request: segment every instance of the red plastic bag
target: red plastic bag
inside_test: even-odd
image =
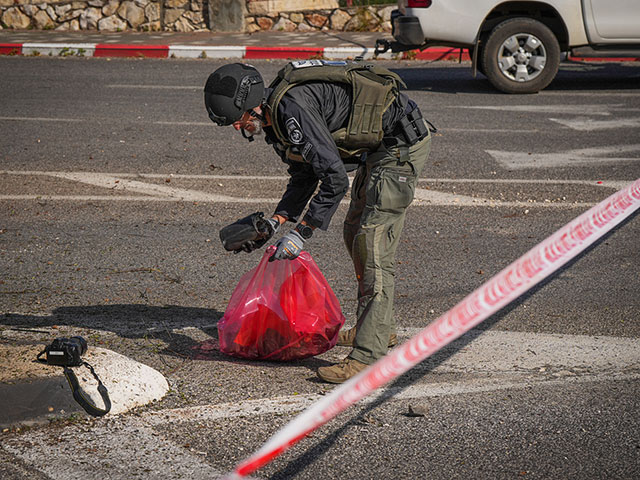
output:
[[[314,261],[304,250],[297,259],[268,262],[275,249],[272,245],[266,251],[257,267],[244,275],[235,289],[224,315],[218,324],[220,349],[223,353],[244,358],[284,361],[305,358],[323,353],[335,345],[339,331],[345,321],[338,300]]]

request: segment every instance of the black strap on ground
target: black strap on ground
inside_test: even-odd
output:
[[[99,408],[92,402],[90,398],[86,396],[80,387],[75,373],[68,367],[64,366],[64,373],[72,390],[73,396],[77,403],[81,405],[86,412],[91,415],[96,417],[105,415],[111,410],[111,402],[109,397],[107,388],[102,383],[92,366],[86,362],[82,362],[91,372],[98,383],[97,389],[103,399],[104,405],[104,409]]]
[[[91,372],[98,383],[97,389],[103,399],[104,405],[104,409],[99,408],[93,403],[89,397],[86,397],[81,388],[74,372],[67,366],[63,366],[65,376],[72,390],[73,396],[77,403],[81,405],[86,412],[91,415],[96,417],[105,415],[111,410],[111,402],[109,397],[107,388],[102,383],[92,366],[84,360],[83,363]],[[47,363],[45,359],[41,357],[46,353],[46,349],[37,355],[37,360],[42,363]]]

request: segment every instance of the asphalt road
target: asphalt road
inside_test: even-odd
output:
[[[315,380],[315,369],[346,356],[348,349],[338,347],[318,357],[293,363],[250,362],[226,357],[217,351],[216,326],[240,277],[256,265],[261,253],[228,255],[217,241],[219,228],[250,212],[272,210],[287,182],[285,167],[261,140],[250,144],[231,129],[218,128],[207,119],[201,91],[208,74],[222,63],[213,61],[1,57],[0,106],[0,343],[44,343],[55,336],[76,334],[156,368],[166,376],[173,388],[163,401],[131,414],[96,421],[75,418],[1,434],[0,475],[4,478],[212,478],[227,471],[261,445],[268,437],[332,387]],[[637,215],[548,281],[481,325],[478,329],[396,381],[384,395],[349,410],[255,474],[258,478],[412,478],[634,478],[640,471],[640,241],[640,222]],[[409,94],[439,130],[404,231],[398,257],[395,318],[404,341],[533,246],[596,203],[640,176],[640,67],[629,64],[563,64],[556,80],[540,95],[510,96],[495,92],[483,78],[472,79],[468,64],[383,62],[406,79]],[[338,296],[349,325],[354,323],[355,281],[341,241],[342,204],[328,232],[318,232],[307,247]],[[280,62],[254,61],[268,81],[274,77]],[[409,417],[409,406],[423,414]]]

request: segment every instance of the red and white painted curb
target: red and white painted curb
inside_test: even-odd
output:
[[[307,59],[311,58],[344,59],[362,56],[366,59],[374,58],[374,49],[366,47],[271,47],[249,46],[207,46],[185,45],[134,45],[130,44],[60,43],[0,43],[0,54],[7,55],[73,56],[98,57],[137,57],[160,58],[229,58],[252,59]],[[416,51],[399,54],[386,53],[377,56],[384,59],[407,58],[425,60],[458,60],[460,56],[460,49],[450,48],[431,48],[422,52]],[[469,60],[466,50],[462,54],[462,60]]]
[[[59,56],[112,57],[180,58],[211,58],[268,59],[298,59],[321,58],[339,60],[361,56],[366,59],[374,59],[374,47],[324,47],[228,46],[170,45],[103,44],[89,43],[0,43],[0,55]],[[453,61],[471,60],[466,49],[446,47],[433,47],[422,51],[416,50],[398,53],[387,52],[376,57],[382,59],[409,59],[434,61],[443,60]],[[568,57],[572,60],[585,61],[640,61],[640,58],[594,58]]]
[[[243,478],[268,463],[298,441],[331,419],[381,386],[396,378],[500,310],[573,259],[640,208],[640,178],[626,188],[615,193],[574,220],[543,241],[470,294],[450,310],[434,321],[408,341],[359,374],[337,388],[310,407],[270,438],[258,451],[240,463],[224,479],[229,480]]]

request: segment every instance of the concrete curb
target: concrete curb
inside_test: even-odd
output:
[[[162,374],[153,368],[113,351],[99,347],[91,347],[87,352],[86,359],[94,368],[104,385],[108,387],[112,405],[109,415],[117,415],[139,406],[145,405],[163,398],[169,390],[168,382]],[[101,407],[103,403],[101,398],[97,391],[98,384],[86,368],[80,366],[77,373],[81,388],[85,391],[85,395],[90,397],[95,404]]]
[[[374,59],[374,47],[320,47],[238,46],[179,45],[80,43],[26,43],[0,43],[0,55],[49,56],[114,57],[153,58],[212,58],[229,59],[233,58],[244,59],[299,59],[322,58],[330,60],[338,60],[354,58],[360,56],[366,59]],[[378,55],[380,59],[443,61],[469,61],[470,58],[466,49],[447,47],[433,47],[422,51],[416,50],[398,53],[386,53]],[[568,60],[594,62],[610,61],[617,62],[639,62],[640,58],[588,58],[567,56]]]
[[[184,58],[229,58],[252,59],[298,59],[321,58],[338,60],[363,56],[366,60],[374,57],[374,47],[269,47],[247,46],[206,46],[184,45],[139,45],[117,44],[73,43],[0,43],[0,55],[107,57]],[[460,49],[452,48],[431,48],[424,51],[414,51],[394,54],[390,53],[381,54],[377,58],[386,59],[453,60],[460,60]],[[467,52],[463,51],[461,60],[470,60]]]
[[[7,367],[7,358],[11,358],[13,362],[22,363],[22,376],[13,377],[5,374],[7,381],[0,384],[0,428],[7,428],[13,426],[39,424],[75,413],[86,414],[75,401],[61,367],[43,364],[33,361],[42,349],[42,345],[24,346],[19,352],[12,348],[3,356],[4,362],[3,367]],[[168,382],[162,374],[153,368],[113,351],[104,348],[90,346],[83,360],[91,364],[108,391],[112,405],[109,416],[116,415],[161,399],[169,392]],[[88,368],[82,366],[73,368],[85,397],[89,397],[98,408],[103,408],[104,403],[97,390],[98,384]]]

